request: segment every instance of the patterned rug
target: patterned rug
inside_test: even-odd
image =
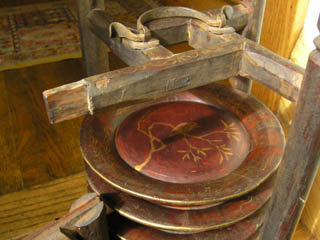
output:
[[[71,58],[81,58],[80,41],[76,11],[76,2],[70,1],[58,1],[49,3],[45,3],[33,5],[27,5],[11,8],[0,8],[0,70],[4,70],[18,68],[61,60]]]

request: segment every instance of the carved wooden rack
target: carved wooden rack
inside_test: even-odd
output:
[[[319,36],[315,41],[317,48],[310,55],[308,66],[305,70],[268,50],[258,44],[265,4],[264,0],[244,0],[232,7],[227,6],[221,9],[212,10],[202,13],[182,8],[164,8],[149,11],[138,19],[137,30],[128,29],[124,26],[115,24],[104,11],[95,7],[103,8],[103,1],[94,1],[80,0],[79,4],[83,49],[89,75],[100,73],[105,66],[102,59],[104,53],[92,50],[95,54],[90,53],[90,46],[99,50],[87,27],[130,67],[125,68],[88,77],[77,82],[45,91],[43,94],[50,122],[55,123],[74,118],[87,114],[93,114],[104,109],[115,109],[119,106],[135,104],[198,87],[229,78],[231,86],[250,94],[251,80],[258,81],[287,99],[297,103],[296,110],[281,165],[279,169],[270,212],[264,231],[262,239],[288,239],[292,236],[319,165],[320,153],[320,51]],[[186,41],[194,49],[183,53],[174,54],[164,47]],[[201,72],[201,78],[197,77]]]

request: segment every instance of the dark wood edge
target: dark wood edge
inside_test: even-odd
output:
[[[83,80],[46,91],[43,94],[50,122],[54,123],[88,114],[109,106],[114,106],[120,103],[131,104],[156,98],[201,86],[217,81],[236,76],[248,77],[258,81],[292,101],[296,101],[298,94],[303,73],[303,69],[253,42],[241,37],[236,38],[217,44],[203,43],[205,38],[201,38],[200,44],[206,44],[206,49],[197,49],[163,58],[152,60],[142,64],[90,77]],[[201,79],[197,79],[199,71],[203,73]],[[153,49],[148,54],[152,55]]]
[[[88,0],[77,0],[77,7],[78,11],[79,25],[81,41],[81,46],[83,58],[85,64],[87,76],[91,76],[97,74],[102,73],[109,70],[108,49],[103,42],[94,35],[90,30],[87,23],[86,18],[87,14],[94,8],[104,9],[104,0],[94,0],[96,1]]]
[[[263,47],[250,40],[246,40],[244,51],[242,58],[240,70],[240,76],[254,80],[259,82],[278,93],[282,96],[293,102],[297,101],[300,87],[303,77],[304,69],[282,57]]]
[[[167,50],[158,45],[157,55],[148,55],[144,49],[134,49],[125,44],[120,38],[109,38],[109,27],[113,20],[106,12],[100,9],[94,9],[87,15],[87,23],[92,32],[99,38],[120,58],[129,65],[136,65],[155,58],[165,58],[170,56]],[[188,35],[187,26],[190,19],[186,18],[171,18],[167,19],[154,20],[147,25],[150,30],[153,37],[159,39],[161,44],[166,46],[188,41]],[[240,4],[233,7],[234,11],[233,18],[227,20],[227,24],[235,28],[236,30],[240,31],[247,25],[247,9],[242,5]],[[207,14],[213,16],[220,13],[219,8],[214,10],[206,11]]]
[[[100,200],[95,193],[94,197],[91,193],[91,196],[84,201],[80,202],[77,206],[74,206],[73,210],[68,213],[64,216],[58,220],[52,222],[46,225],[37,231],[25,238],[23,239],[26,240],[48,240],[53,238],[53,236],[58,239],[67,239],[64,234],[59,230],[62,228],[67,225],[71,222],[75,222],[82,216],[92,208],[96,206],[100,201]],[[74,236],[74,233],[72,229],[70,232],[68,232],[70,236]]]
[[[320,162],[320,120],[319,122],[320,111],[320,50],[315,50],[310,54],[307,67],[302,84],[294,116],[282,162],[280,166],[273,197],[271,209],[267,223],[264,232],[263,239],[267,240],[272,239],[277,239],[282,240],[287,239],[291,239],[299,219],[316,174],[319,168]]]
[[[248,12],[248,23],[246,27],[243,32],[243,36],[257,43],[259,43],[261,32],[263,21],[264,13],[266,2],[266,0],[241,0],[240,3],[244,5],[246,8]]]
[[[217,45],[215,49],[197,49],[175,55],[167,59],[153,60],[140,65],[125,68],[90,77],[79,81],[46,91],[43,94],[50,122],[54,123],[73,118],[90,113],[108,106],[123,102],[131,103],[139,101],[145,101],[178,92],[201,86],[213,82],[225,79],[239,74],[239,68],[243,46],[243,39],[237,39],[236,41],[223,43],[224,44]],[[203,76],[200,80],[198,76],[198,72],[204,72]]]
[[[242,36],[253,41],[257,43],[259,43],[261,32],[266,0],[243,0],[239,1],[245,6],[248,12],[248,23],[245,28],[242,32]],[[252,80],[249,78],[241,76],[234,78],[230,78],[230,82],[231,86],[235,88],[245,92],[249,94],[251,92],[252,84]]]

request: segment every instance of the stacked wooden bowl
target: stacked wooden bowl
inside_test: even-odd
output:
[[[151,102],[126,105],[115,108],[108,108],[105,112],[84,118],[81,134],[81,147],[85,160],[89,187],[101,196],[109,207],[116,211],[108,217],[111,229],[119,238],[128,240],[135,239],[200,239],[234,239],[238,240],[256,238],[264,221],[266,205],[272,193],[273,175],[279,165],[285,144],[281,126],[273,114],[262,104],[252,97],[233,89],[215,84],[174,95]]]

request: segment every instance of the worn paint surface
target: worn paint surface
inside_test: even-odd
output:
[[[130,65],[130,67],[87,78],[79,89],[81,97],[70,98],[76,90],[73,89],[74,83],[44,92],[44,96],[50,121],[54,123],[86,114],[103,108],[121,103],[131,104],[138,101],[145,101],[190,89],[228,78],[241,75],[244,82],[244,78],[252,78],[264,84],[289,99],[296,100],[300,82],[302,78],[303,70],[254,43],[234,33],[231,38],[225,37],[221,38],[218,43],[207,38],[208,34],[192,23],[193,31],[188,31],[188,36],[182,40],[195,44],[198,49],[174,55],[161,46],[148,49],[133,49],[122,43],[120,38],[106,38],[107,34],[102,34],[108,24],[104,24],[109,17],[103,15],[100,10],[96,17],[100,19],[95,24],[97,34],[103,36],[102,38],[116,54]],[[167,34],[165,30],[158,38],[166,38]],[[168,23],[157,26],[161,29],[165,29]],[[280,75],[278,69],[283,69]],[[103,84],[104,79],[109,84]],[[182,33],[186,32],[185,27]],[[101,86],[99,89],[94,86]],[[272,66],[267,68],[263,66]]]
[[[173,102],[154,105],[133,114],[123,121],[115,137],[116,145],[120,157],[132,167],[138,171],[150,177],[169,182],[184,183],[191,183],[216,179],[228,175],[239,166],[246,157],[248,153],[250,145],[249,135],[238,119],[230,113],[214,107],[205,104],[194,102]]]
[[[103,179],[119,190],[132,195],[162,204],[178,206],[196,206],[224,201],[244,194],[254,189],[271,175],[277,168],[280,162],[284,147],[284,139],[282,129],[274,115],[260,103],[240,91],[233,90],[220,85],[212,85],[205,88],[194,90],[152,102],[124,107],[87,117],[84,121],[81,133],[81,148],[85,160],[95,172],[99,174]],[[115,148],[114,137],[115,131],[124,119],[132,113],[149,106],[162,102],[176,102],[187,101],[200,101],[233,114],[241,123],[249,134],[250,142],[250,153],[240,166],[226,176],[214,180],[204,181],[196,183],[182,184],[173,183],[169,184],[146,176],[128,166],[119,156]]]
[[[263,235],[264,239],[290,239],[293,234],[294,230],[302,211],[304,205],[320,163],[320,123],[319,119],[320,115],[320,96],[319,92],[320,84],[320,51],[316,49],[310,54],[305,76],[302,83],[302,87],[297,104],[293,121],[288,137],[288,141],[283,158],[283,162],[279,170],[279,178],[278,178],[269,218]]]
[[[213,207],[197,210],[177,210],[153,204],[120,192],[113,188],[86,165],[89,186],[98,194],[102,196],[107,205],[115,210],[125,217],[141,224],[159,229],[181,233],[188,233],[201,232],[225,227],[240,221],[245,218],[251,215],[263,206],[271,196],[273,187],[273,176],[256,190],[243,197],[226,202]]]
[[[233,225],[222,229],[193,234],[184,235],[182,234],[172,234],[161,231],[141,225],[132,222],[120,217],[115,214],[109,216],[109,222],[112,223],[111,230],[113,230],[115,235],[116,235],[122,240],[133,240],[135,239],[144,240],[154,239],[161,240],[225,240],[235,239],[239,240],[243,240],[248,239],[256,233],[261,227],[265,219],[265,215],[266,207],[265,207],[251,217]]]

